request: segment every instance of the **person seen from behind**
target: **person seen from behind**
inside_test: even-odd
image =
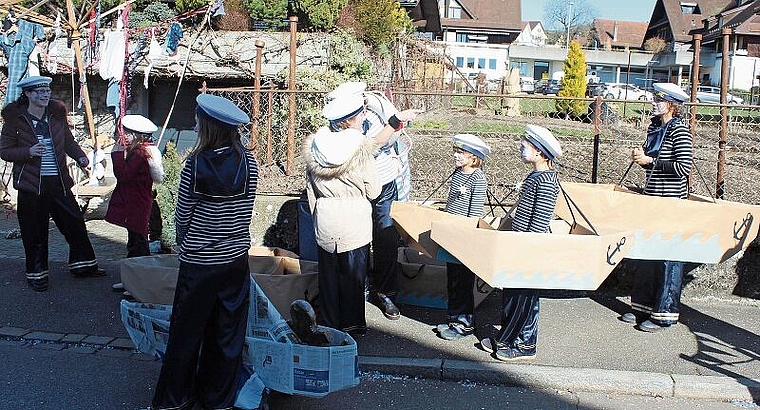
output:
[[[153,409],[189,409],[195,406],[205,409],[227,409],[233,407],[238,392],[240,371],[247,324],[250,286],[248,255],[251,239],[249,229],[251,223],[258,180],[258,166],[253,156],[242,144],[237,126],[250,123],[249,116],[228,99],[201,93],[197,98],[198,139],[181,172],[175,216],[180,265],[172,309],[168,342],[153,400]]]

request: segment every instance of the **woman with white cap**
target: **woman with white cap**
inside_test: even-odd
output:
[[[360,129],[366,137],[375,143],[374,159],[381,187],[381,193],[372,200],[372,258],[373,265],[369,271],[368,286],[370,301],[378,306],[387,319],[396,320],[400,318],[400,311],[394,302],[397,292],[397,277],[400,269],[397,259],[400,237],[390,216],[391,203],[398,199],[397,179],[402,168],[400,162],[393,155],[394,133],[402,129],[405,122],[413,120],[422,111],[414,109],[400,111],[386,98],[381,98],[374,94],[365,92],[367,84],[363,82],[345,82],[327,95],[328,101],[349,96],[361,96],[364,102],[364,116]],[[334,132],[341,128],[337,125],[346,118],[330,119],[330,125]]]
[[[229,100],[221,97],[204,94],[197,97],[198,139],[181,172],[175,217],[180,266],[173,304],[167,348],[153,401],[153,409],[190,409],[196,404],[205,409],[232,409],[236,398],[247,322],[250,286],[248,255],[251,239],[249,233],[258,178],[258,168],[253,156],[241,143],[238,126],[250,122],[248,115]]]
[[[331,127],[322,127],[304,141],[303,152],[306,163],[307,194],[313,218],[318,251],[319,287],[319,304],[322,322],[327,326],[345,331],[355,336],[365,335],[366,329],[364,289],[369,265],[369,244],[372,239],[372,209],[370,201],[378,196],[381,188],[372,154],[375,148],[373,142],[363,137],[362,128],[365,118],[363,97],[359,95],[341,95],[329,102],[322,111],[323,116],[331,122]]]
[[[156,125],[148,119],[140,115],[125,115],[121,121],[124,132],[124,145],[117,143],[111,154],[114,175],[118,181],[109,201],[109,206],[104,219],[110,223],[127,228],[127,257],[145,256],[150,255],[148,240],[148,225],[153,202],[152,193],[152,187],[154,183],[162,183],[164,174],[160,150],[152,143],[152,134],[158,129]]]
[[[22,89],[22,93],[16,101],[7,105],[2,111],[4,123],[0,137],[0,158],[13,164],[13,186],[18,192],[17,204],[18,218],[26,260],[26,280],[34,291],[46,291],[48,287],[48,243],[49,221],[51,217],[69,245],[69,272],[76,277],[104,276],[107,272],[99,267],[92,245],[89,239],[81,210],[71,190],[74,184],[67,167],[67,156],[75,160],[78,166],[86,169],[89,165],[88,157],[75,141],[67,120],[67,111],[63,102],[51,98],[51,77],[33,76],[19,81],[17,85]]]
[[[560,189],[558,177],[553,165],[556,158],[563,154],[559,142],[548,129],[536,125],[528,124],[524,135],[520,142],[520,155],[523,162],[532,166],[533,170],[526,177],[521,186],[518,200],[512,212],[511,231],[545,233],[549,231],[549,225],[552,218]],[[483,350],[493,354],[496,359],[506,361],[534,358],[536,354],[540,300],[538,289],[502,289],[501,329],[495,338],[482,339],[480,343]]]
[[[687,126],[682,120],[683,104],[689,97],[680,87],[671,83],[654,83],[655,94],[652,109],[653,118],[648,128],[646,140],[642,148],[635,148],[631,154],[631,159],[646,171],[646,182],[643,193],[648,195],[686,199],[688,195],[688,179],[693,165],[693,149],[692,136]],[[681,289],[685,263],[676,261],[638,261],[631,297],[631,305],[633,312],[626,313],[619,318],[623,321],[631,324],[639,322],[638,329],[647,332],[655,332],[677,323],[679,316]]]
[[[487,180],[481,167],[486,157],[491,151],[489,146],[477,136],[470,134],[459,134],[452,137],[454,163],[456,167],[450,178],[450,186],[445,211],[449,213],[470,217],[482,218],[487,191]],[[448,303],[447,301],[446,323],[438,325],[436,329],[440,337],[445,340],[455,340],[473,334],[475,327],[473,290],[475,282],[475,274],[463,264],[454,262],[447,262],[446,266]]]

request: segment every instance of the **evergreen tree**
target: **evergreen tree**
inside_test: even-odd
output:
[[[585,56],[578,42],[572,40],[563,66],[564,74],[561,88],[557,95],[560,97],[569,97],[581,99],[585,97],[587,83],[586,82],[586,76],[587,68]],[[578,117],[584,115],[587,111],[586,102],[581,100],[557,100],[556,105],[557,111],[572,116]]]

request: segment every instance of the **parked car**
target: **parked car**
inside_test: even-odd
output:
[[[586,96],[587,98],[599,96],[604,96],[605,94],[607,84],[603,83],[588,83],[586,90]]]
[[[549,80],[543,88],[542,90],[542,94],[546,95],[551,94],[557,94],[561,88],[561,80]]]
[[[697,102],[701,103],[720,104],[720,88],[711,86],[698,86],[697,91]],[[741,98],[733,95],[727,92],[726,100],[728,103],[737,104],[744,104],[744,100]],[[687,94],[689,94],[691,90],[687,90]]]
[[[520,77],[520,87],[521,91],[529,94],[533,94],[535,91],[535,83],[533,78],[531,77]]]
[[[653,95],[650,91],[644,90],[632,84],[620,83],[608,83],[606,87],[603,95],[605,99],[618,99],[646,101],[653,101]]]

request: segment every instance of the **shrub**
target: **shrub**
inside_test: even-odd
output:
[[[351,2],[343,9],[341,19],[342,27],[353,33],[368,44],[379,50],[386,50],[389,44],[400,34],[412,27],[410,18],[397,0],[356,0]]]
[[[273,28],[280,28],[286,25],[283,21],[287,19],[288,5],[288,0],[243,0],[243,2],[253,20],[261,22],[268,27]]]
[[[136,10],[130,13],[129,22],[130,28],[146,27],[155,25],[155,23],[166,21],[175,16],[175,14],[164,2],[153,2],[148,5],[141,11]]]
[[[561,97],[584,98],[586,91],[586,73],[587,69],[585,56],[578,42],[572,40],[563,67],[565,75],[562,80],[562,86],[557,95]],[[561,113],[577,117],[584,115],[587,111],[586,102],[581,100],[556,100],[556,109]]]
[[[174,217],[179,186],[179,178],[181,170],[184,165],[176,150],[176,145],[170,141],[166,145],[162,160],[165,173],[164,182],[156,186],[157,194],[156,200],[160,209],[163,221],[163,228],[161,238],[162,243],[165,247],[176,243],[176,233],[174,221]]]
[[[292,0],[291,5],[293,12],[299,16],[299,21],[302,21],[309,26],[314,29],[324,30],[333,28],[338,18],[341,9],[347,4],[347,0]]]

